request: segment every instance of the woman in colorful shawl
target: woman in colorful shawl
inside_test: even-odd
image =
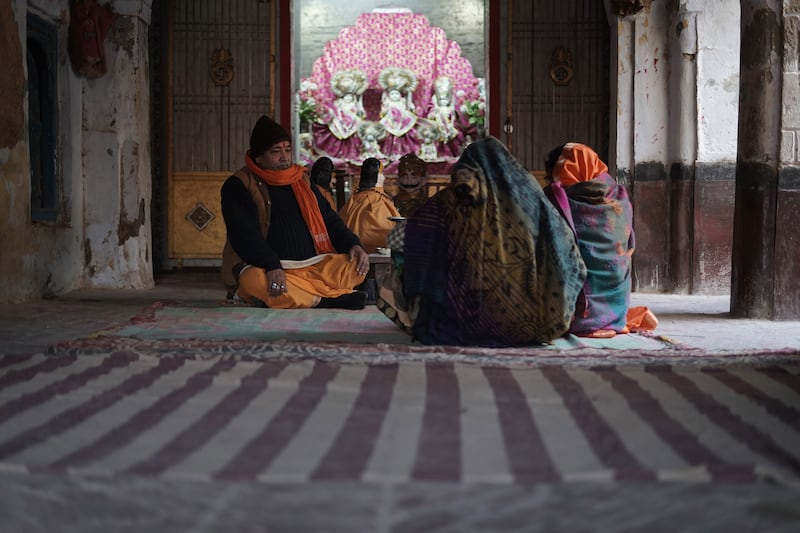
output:
[[[390,234],[389,241],[393,253],[394,269],[381,288],[378,307],[417,340],[426,344],[469,345],[498,347],[532,345],[551,341],[567,331],[574,312],[575,301],[585,278],[585,268],[570,228],[544,195],[540,186],[497,139],[489,137],[469,145],[454,166],[450,184],[420,207]]]
[[[544,190],[574,232],[583,260],[587,268],[587,277],[576,305],[576,314],[570,328],[572,334],[590,337],[612,337],[617,333],[626,333],[631,329],[655,329],[655,317],[645,308],[632,308],[633,319],[629,329],[628,319],[631,287],[631,257],[634,251],[635,242],[632,224],[633,212],[627,192],[608,172],[608,167],[590,147],[577,143],[568,143],[551,151],[546,164],[548,186]]]

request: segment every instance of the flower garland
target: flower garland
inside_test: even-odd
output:
[[[483,128],[485,124],[486,108],[485,99],[482,82],[484,80],[478,80],[476,86],[469,89],[468,91],[460,90],[456,92],[456,97],[459,104],[458,108],[461,115],[466,118],[468,124],[479,128]]]
[[[320,121],[325,113],[320,106],[316,99],[315,94],[318,88],[317,84],[307,80],[303,80],[300,85],[300,89],[297,93],[296,98],[296,108],[301,122],[316,122]]]

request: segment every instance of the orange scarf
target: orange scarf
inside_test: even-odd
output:
[[[253,161],[248,151],[246,158],[247,167],[269,185],[277,186],[290,185],[300,208],[303,217],[313,238],[316,251],[319,254],[336,252],[331,241],[315,195],[308,184],[303,178],[305,168],[299,165],[293,165],[285,170],[274,170],[262,169]]]
[[[583,181],[589,181],[603,173],[608,171],[607,165],[602,161],[594,150],[585,145],[577,143],[567,143],[564,147],[560,156],[553,170],[553,179],[559,182],[565,188]]]

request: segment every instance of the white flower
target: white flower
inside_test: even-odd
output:
[[[303,92],[315,91],[318,89],[318,85],[312,81],[307,79],[305,79],[301,81],[300,87],[300,91]]]

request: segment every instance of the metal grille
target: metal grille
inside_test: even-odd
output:
[[[514,128],[514,154],[530,170],[544,169],[544,159],[552,148],[569,141],[581,142],[592,146],[604,160],[608,162],[608,116],[610,104],[609,75],[609,28],[602,2],[595,0],[538,0],[534,2],[514,2],[511,22],[513,45],[513,85],[512,108]],[[553,51],[560,47],[572,54],[572,77],[567,85],[557,86],[549,74]]]
[[[257,118],[268,111],[270,14],[269,3],[249,0],[231,0],[224,2],[213,0],[177,0],[174,4],[173,18],[172,113],[173,168],[176,172],[197,171],[230,171],[242,166],[244,154],[249,147],[249,134]],[[211,75],[212,59],[215,50],[226,49],[232,59],[232,78],[228,85],[217,85]]]

